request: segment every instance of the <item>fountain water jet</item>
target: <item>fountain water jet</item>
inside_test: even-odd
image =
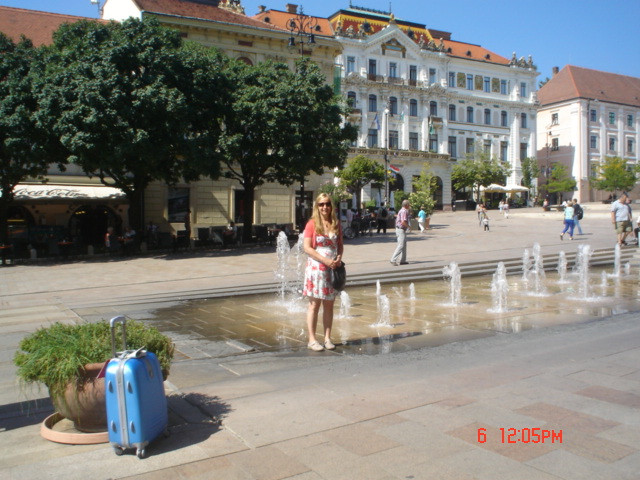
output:
[[[538,243],[534,243],[533,248],[533,261],[530,276],[533,281],[533,295],[538,296],[544,296],[548,295],[546,290],[545,283],[546,276],[544,269],[543,260],[540,249],[540,245]]]
[[[340,307],[339,318],[350,318],[350,311],[352,304],[351,299],[345,290],[340,292]]]
[[[412,283],[409,285],[409,289],[410,295],[409,294],[410,300],[416,300],[416,292],[414,283]]]
[[[525,248],[523,254],[522,263],[523,277],[524,286],[527,290],[529,286],[529,278],[531,270],[532,264],[530,253],[529,249]]]
[[[610,275],[617,278],[620,277],[621,271],[621,248],[619,244],[616,244],[614,251],[614,262],[613,273]]]
[[[443,267],[443,274],[445,277],[450,279],[450,305],[455,306],[460,305],[461,301],[461,273],[458,265],[456,262],[452,262],[447,266]]]
[[[277,268],[275,274],[276,280],[279,284],[278,293],[279,291],[279,297],[281,301],[285,301],[285,294],[290,290],[288,278],[290,254],[291,250],[289,246],[287,235],[283,232],[280,232],[277,238],[276,244],[277,262]]]
[[[589,264],[590,258],[593,253],[591,246],[583,243],[579,248],[576,260],[576,272],[578,275],[578,298],[584,300],[589,300],[590,289],[589,288]]]
[[[491,283],[492,303],[492,308],[487,310],[492,313],[502,313],[507,311],[508,290],[509,290],[505,266],[503,262],[499,262],[496,271],[493,275],[493,278]]]
[[[566,278],[567,266],[567,262],[566,255],[564,251],[560,251],[558,258],[557,270],[558,274],[558,283],[567,283]]]
[[[376,327],[383,326],[387,327],[391,327],[390,318],[390,301],[388,297],[383,294],[378,297],[378,316],[377,323],[372,326]]]

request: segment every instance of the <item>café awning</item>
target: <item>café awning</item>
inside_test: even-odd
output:
[[[40,185],[18,185],[14,190],[14,199],[19,201],[32,200],[82,201],[85,200],[124,200],[126,197],[122,190],[112,187],[97,185],[91,186],[48,184],[42,184]]]

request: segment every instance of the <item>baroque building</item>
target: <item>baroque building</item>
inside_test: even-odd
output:
[[[411,191],[413,179],[426,165],[438,179],[437,204],[442,208],[450,208],[454,193],[451,183],[451,168],[457,160],[479,148],[508,164],[510,173],[506,183],[519,185],[522,177],[520,160],[536,154],[536,100],[535,81],[538,74],[531,58],[505,58],[480,46],[452,40],[451,33],[428,28],[423,24],[396,19],[392,13],[351,6],[327,17],[335,36],[343,50],[335,59],[340,68],[341,91],[353,108],[349,121],[358,125],[359,135],[350,155],[364,154],[385,163],[395,180],[390,188]],[[367,187],[364,198],[379,201],[385,198],[384,188]],[[274,18],[273,9],[259,13],[255,18]],[[278,25],[285,26],[290,17],[278,12]]]
[[[554,67],[554,76],[537,92],[540,104],[537,117],[538,127],[538,161],[542,174],[538,184],[544,185],[553,165],[558,163],[567,167],[567,172],[577,181],[577,192],[566,192],[582,202],[601,201],[609,196],[611,192],[597,191],[590,187],[589,178],[595,176],[599,165],[607,157],[616,156],[625,159],[630,167],[638,165],[638,146],[640,142],[640,78],[633,77],[568,65],[560,71]]]

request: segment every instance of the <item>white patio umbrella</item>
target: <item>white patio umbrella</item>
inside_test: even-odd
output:
[[[490,193],[501,192],[507,192],[506,187],[498,184],[491,184],[483,188],[484,192]]]
[[[520,192],[528,192],[529,188],[526,187],[513,184],[514,185],[508,185],[504,187],[504,191],[509,193]]]

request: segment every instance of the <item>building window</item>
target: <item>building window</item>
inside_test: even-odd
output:
[[[409,135],[409,149],[412,150],[418,150],[419,148],[418,137],[418,133],[416,132],[410,132]]]
[[[484,77],[484,92],[490,92],[491,90],[490,77]]]
[[[357,104],[356,101],[356,92],[352,91],[349,91],[347,94],[347,102],[350,107],[355,108]]]
[[[527,96],[527,86],[525,82],[521,82],[520,85],[520,96],[524,98],[525,97]]]
[[[377,73],[377,63],[375,59],[369,59],[369,66],[368,73],[371,75],[376,75]]]
[[[521,113],[521,128],[525,129],[528,128],[527,125],[527,114],[525,113]]]
[[[435,101],[431,101],[429,107],[431,116],[436,116],[438,115],[437,110],[437,102]]]
[[[355,57],[351,56],[347,57],[346,67],[346,71],[347,75],[351,73],[355,72]]]
[[[473,119],[474,113],[473,107],[467,107],[467,123],[474,123],[474,117]]]
[[[491,110],[489,109],[485,109],[484,112],[484,124],[487,125],[491,125]]]
[[[503,162],[507,162],[508,156],[508,142],[502,141],[500,144],[500,160]]]
[[[399,138],[398,131],[396,130],[389,130],[388,144],[390,149],[398,149],[399,147]]]
[[[456,158],[457,156],[457,146],[456,137],[454,136],[452,137],[448,137],[448,153],[452,158]]]
[[[378,147],[378,130],[376,129],[369,129],[368,132],[367,146],[370,148],[374,148]]]
[[[392,96],[393,97],[389,97],[389,101],[390,113],[392,115],[396,115],[398,112],[398,105],[397,98]]]
[[[475,142],[473,138],[467,138],[466,141],[466,147],[465,152],[468,154],[473,154],[475,150]]]
[[[409,68],[409,84],[415,86],[417,83],[417,66],[412,64]]]
[[[559,150],[559,140],[556,136],[556,138],[552,138],[552,142],[551,149],[552,151],[556,151]]]
[[[590,121],[592,122],[596,122],[597,120],[597,113],[595,109],[591,109],[590,112]]]
[[[500,93],[504,95],[508,94],[507,89],[507,81],[505,80],[500,80]]]
[[[438,150],[438,139],[437,135],[434,134],[429,136],[429,151],[433,152],[437,152]]]
[[[528,149],[528,144],[526,143],[521,143],[520,146],[520,160],[521,160],[528,157],[527,153]]]
[[[377,97],[376,95],[370,94],[369,97],[369,112],[377,112]]]
[[[473,90],[474,85],[473,78],[474,78],[473,75],[469,74],[467,74],[466,79],[466,83],[467,87],[465,87],[469,90]]]
[[[432,68],[430,68],[429,71],[429,84],[433,84],[436,83],[436,69]]]
[[[450,104],[449,107],[449,121],[456,121],[456,107],[454,104]]]
[[[409,106],[409,115],[415,117],[418,115],[418,104],[417,100],[413,99],[410,99]]]
[[[551,125],[558,125],[559,121],[558,118],[559,114],[557,113],[552,113],[551,118]]]
[[[633,127],[633,116],[634,115],[630,114],[628,115],[627,116],[627,126],[629,127]]]
[[[609,115],[609,124],[614,125],[615,123],[615,112],[610,112]]]
[[[593,149],[597,149],[597,138],[599,138],[595,135],[591,135],[590,138],[590,148]]]
[[[456,87],[456,73],[454,72],[449,72],[448,75],[448,86],[451,87]]]
[[[485,154],[490,154],[491,150],[491,141],[489,140],[484,140],[483,146],[483,150]]]
[[[634,143],[633,139],[627,139],[627,153],[631,154],[634,153]]]
[[[610,137],[609,140],[609,151],[614,152],[616,149],[616,138],[614,137]]]
[[[501,111],[501,126],[503,127],[507,127],[508,125],[508,116],[506,111]]]
[[[393,62],[390,62],[389,67],[389,77],[392,78],[397,78],[397,63]]]

